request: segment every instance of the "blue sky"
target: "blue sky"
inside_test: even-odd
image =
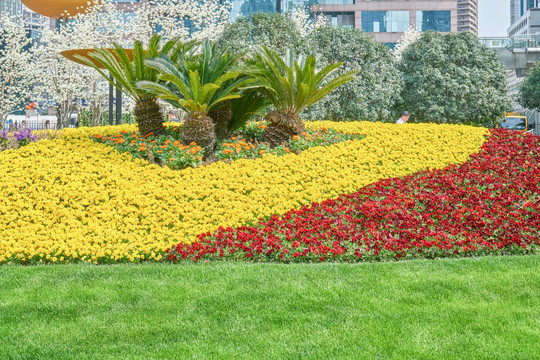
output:
[[[479,0],[479,37],[506,36],[507,34],[507,29],[510,23],[510,0]]]

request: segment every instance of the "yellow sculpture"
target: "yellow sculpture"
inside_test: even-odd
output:
[[[35,12],[47,17],[56,18],[70,18],[85,12],[87,8],[95,3],[93,0],[21,0],[24,5]]]

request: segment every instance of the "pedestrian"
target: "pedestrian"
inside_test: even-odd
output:
[[[401,115],[401,116],[396,122],[396,124],[404,124],[408,121],[410,117],[410,113],[408,111],[404,111]]]
[[[47,131],[50,127],[50,120],[46,120],[45,123],[45,128]]]
[[[174,111],[169,111],[168,115],[169,117],[169,121],[172,122],[181,122],[175,115]]]

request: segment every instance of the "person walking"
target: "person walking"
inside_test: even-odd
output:
[[[396,122],[396,124],[404,124],[408,121],[410,117],[410,113],[408,111],[404,111],[401,115],[401,116]]]
[[[169,122],[181,122],[175,115],[174,111],[169,111],[168,115],[169,119]]]

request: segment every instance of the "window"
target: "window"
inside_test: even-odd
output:
[[[355,4],[355,0],[310,0],[310,5],[348,5]]]
[[[416,29],[421,32],[423,31],[432,30],[444,32],[450,32],[451,30],[450,11],[416,11]]]
[[[364,11],[362,14],[362,31],[367,32],[403,32],[407,30],[409,26],[409,11]]]
[[[274,13],[279,11],[280,2],[275,0],[231,0],[232,6],[230,17],[232,21],[239,16],[249,16],[259,11],[264,12]]]
[[[329,25],[337,27],[341,27],[354,28],[354,12],[323,12],[322,15],[326,18]]]

